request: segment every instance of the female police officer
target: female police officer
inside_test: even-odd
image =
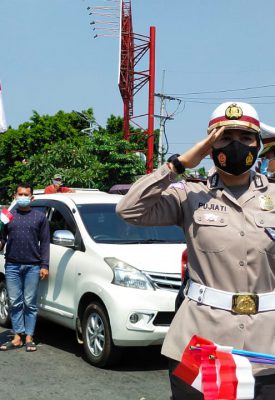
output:
[[[177,224],[184,229],[188,247],[188,266],[191,282],[184,301],[174,318],[164,342],[162,353],[169,358],[169,366],[170,372],[177,364],[190,338],[195,334],[220,344],[242,349],[275,354],[275,188],[273,183],[269,183],[266,177],[251,170],[260,149],[260,125],[258,116],[254,108],[247,103],[222,103],[212,114],[208,129],[208,136],[184,154],[171,156],[168,162],[151,174],[138,180],[117,206],[117,212],[128,222],[139,225],[162,225]],[[275,370],[266,365],[256,364],[254,371],[256,378],[255,399],[275,399]],[[204,157],[211,154],[215,167],[208,177],[207,184],[181,181],[171,185],[178,173],[183,173],[186,167],[191,168],[197,166]],[[171,374],[170,377],[173,399],[202,399],[203,395]]]

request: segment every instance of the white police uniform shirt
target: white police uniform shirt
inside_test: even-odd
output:
[[[117,206],[117,213],[128,222],[139,225],[180,225],[184,230],[187,238],[189,275],[194,282],[213,288],[235,293],[239,292],[260,293],[275,291],[275,242],[267,233],[265,228],[275,228],[275,184],[269,182],[265,176],[251,171],[250,187],[237,199],[223,183],[216,172],[208,177],[207,184],[181,181],[173,184],[170,182],[177,177],[166,164],[153,173],[138,180]],[[272,311],[261,312],[254,315],[242,315],[198,303],[186,297],[173,320],[162,347],[162,353],[166,356],[179,361],[184,350],[191,337],[195,334],[223,345],[229,345],[239,349],[275,354],[275,303]],[[271,366],[257,365],[254,369],[257,374],[275,373]]]

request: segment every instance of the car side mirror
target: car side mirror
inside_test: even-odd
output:
[[[68,230],[58,230],[53,233],[53,244],[65,247],[74,247],[75,245],[75,238],[72,232]]]

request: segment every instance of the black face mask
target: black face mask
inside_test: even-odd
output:
[[[258,150],[258,146],[250,146],[243,144],[238,141],[233,141],[226,146],[222,148],[217,149],[213,148],[212,153],[214,164],[220,169],[230,174],[238,176],[247,171],[252,167],[255,162],[257,158]]]

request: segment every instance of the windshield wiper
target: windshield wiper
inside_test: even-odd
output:
[[[151,244],[152,243],[170,243],[172,242],[167,240],[161,239],[143,239],[145,240],[140,240],[139,243]]]
[[[156,244],[160,243],[171,244],[183,244],[184,242],[179,240],[171,241],[172,240],[154,239],[142,239],[138,240],[110,240],[102,241],[104,240],[98,241],[97,242],[97,243],[114,244],[130,244],[128,245],[135,244]]]

